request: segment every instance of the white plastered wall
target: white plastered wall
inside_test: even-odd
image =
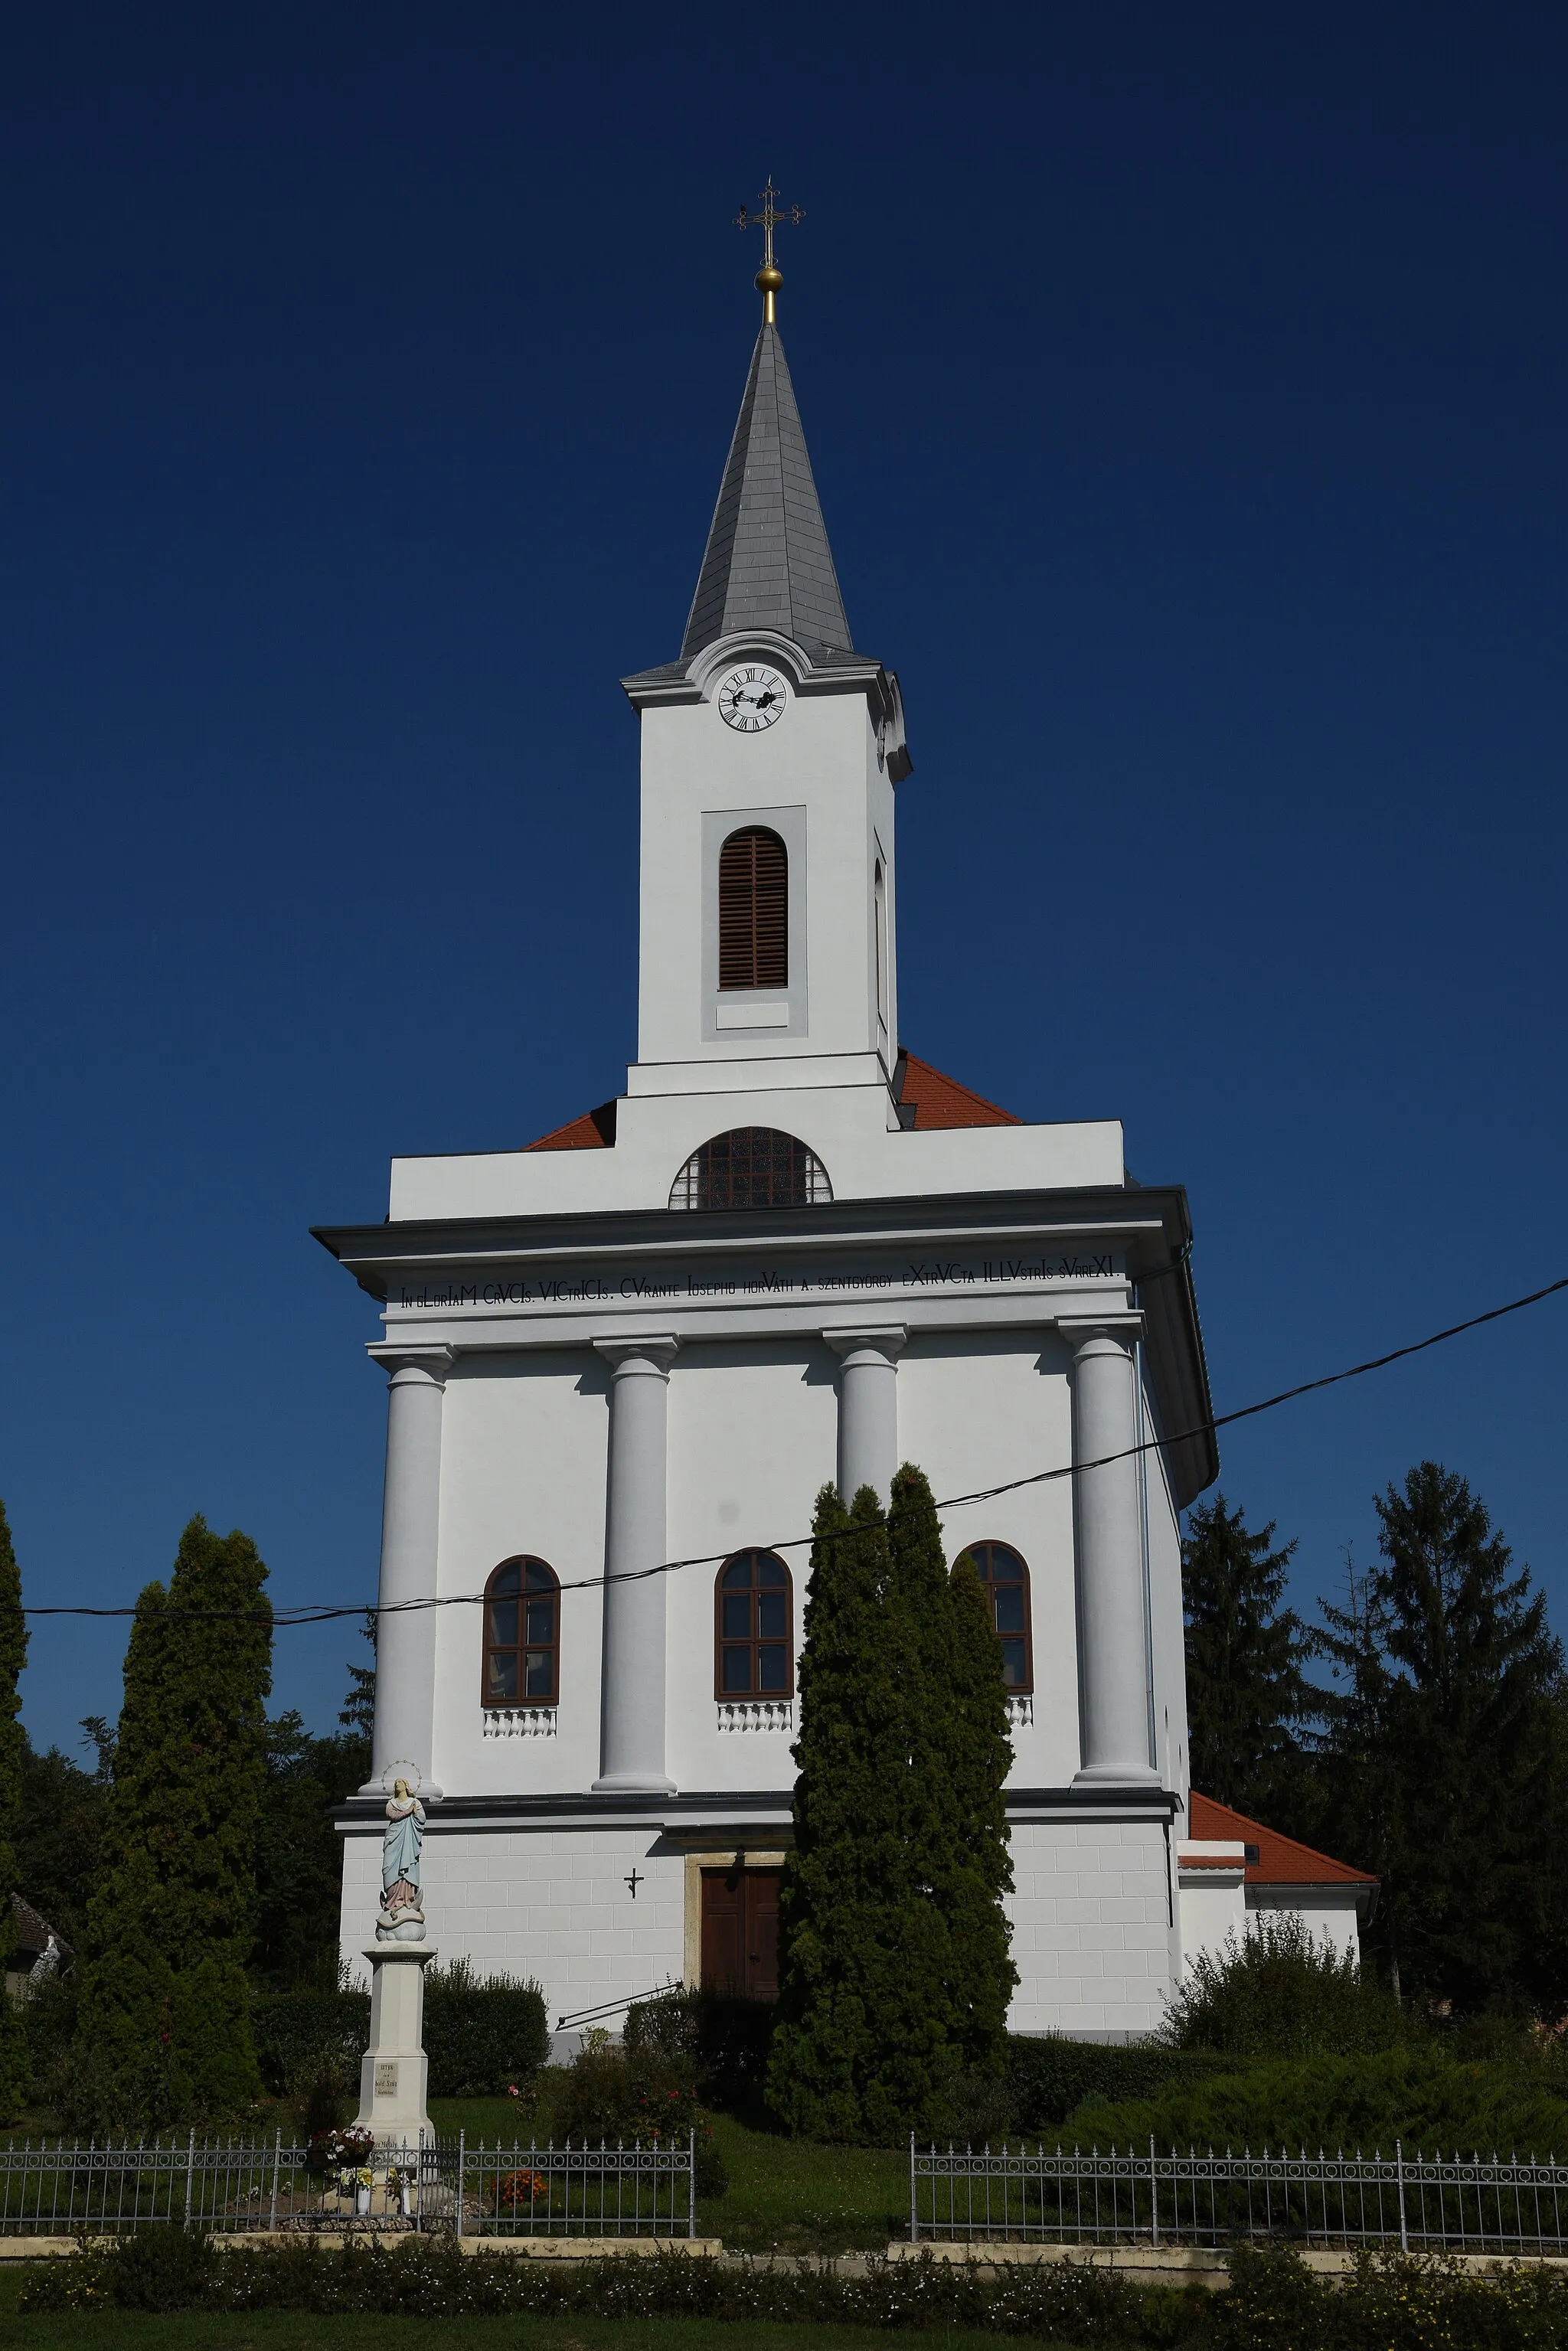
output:
[[[438,1593],[444,1596],[479,1593],[496,1564],[521,1552],[542,1557],[565,1583],[602,1577],[608,1430],[607,1369],[591,1348],[544,1350],[460,1358],[445,1387]],[[588,1788],[600,1771],[601,1590],[592,1587],[561,1593],[561,1696],[552,1735],[486,1736],[481,1697],[482,1610],[468,1604],[438,1611],[435,1647],[436,1698],[434,1777],[438,1786],[469,1794],[577,1792]]]
[[[913,1334],[897,1373],[899,1455],[925,1470],[937,1499],[1017,1478],[1021,1468],[1071,1461],[1071,1410],[1068,1382],[1069,1350],[1053,1330]],[[950,1561],[970,1541],[1006,1541],[1019,1552],[1030,1571],[1035,1684],[1031,1723],[1015,1726],[1012,1786],[1061,1787],[1069,1783],[1081,1763],[1071,1479],[1032,1485],[943,1515],[944,1542]]]

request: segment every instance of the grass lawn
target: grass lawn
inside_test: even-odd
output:
[[[741,2251],[804,2253],[880,2249],[908,2233],[908,2155],[902,2149],[830,2147],[795,2140],[722,2113],[714,2117],[715,2135],[730,2177],[723,2197],[698,2200],[698,2232]],[[533,2124],[510,2100],[431,2101],[432,2122],[444,2137],[464,2130],[471,2141],[531,2137]]]

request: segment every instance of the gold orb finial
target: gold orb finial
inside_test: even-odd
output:
[[[764,323],[776,324],[776,298],[784,281],[774,258],[773,237],[776,225],[784,221],[799,224],[805,215],[799,205],[786,209],[778,203],[778,193],[769,177],[764,191],[758,197],[758,210],[750,214],[743,204],[734,224],[742,230],[759,225],[764,231],[763,264],[754,281],[764,300]]]

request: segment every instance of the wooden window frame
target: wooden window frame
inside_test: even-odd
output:
[[[768,826],[748,825],[731,832],[721,844],[718,862],[718,985],[720,991],[768,989],[784,991],[789,987],[789,850],[779,834]]]
[[[486,1581],[483,1604],[481,1672],[481,1705],[487,1710],[558,1708],[559,1699],[561,1628],[559,1577],[548,1562],[534,1554],[515,1554],[497,1563]],[[519,1612],[517,1643],[503,1644],[490,1639],[492,1597],[512,1599],[514,1594],[496,1595],[497,1580],[512,1569],[519,1572],[518,1588],[515,1597]],[[549,1644],[528,1639],[528,1571],[538,1570],[549,1578],[553,1634]],[[489,1666],[492,1655],[510,1656],[517,1659],[517,1694],[508,1697],[491,1696]],[[549,1655],[551,1687],[549,1696],[529,1695],[526,1689],[528,1655]],[[543,1588],[535,1586],[536,1597]]]
[[[1032,1644],[1031,1579],[1029,1564],[1016,1544],[998,1539],[982,1539],[979,1542],[967,1544],[965,1548],[989,1604],[993,1626],[995,1630],[997,1583],[982,1567],[978,1554],[1003,1552],[1018,1562],[1022,1572],[1019,1586],[1009,1585],[1003,1588],[1021,1588],[1023,1603],[1023,1628],[1025,1678],[1021,1683],[1004,1683],[1008,1697],[1033,1696],[1035,1685]],[[998,1641],[1016,1636],[998,1631]]]
[[[722,1703],[783,1702],[793,1700],[795,1656],[792,1576],[787,1563],[776,1553],[761,1546],[744,1546],[726,1559],[716,1575],[715,1593],[714,1680],[716,1699]],[[726,1595],[725,1579],[730,1569],[743,1560],[756,1561],[763,1558],[771,1559],[783,1573],[785,1680],[781,1687],[764,1689],[758,1687],[758,1651],[764,1642],[757,1628],[758,1594],[764,1590],[779,1590],[779,1586],[759,1587],[755,1579],[755,1563],[748,1590],[750,1634],[745,1642],[724,1634],[723,1605]],[[749,1687],[744,1690],[723,1687],[724,1652],[742,1648],[749,1650]],[[768,1635],[766,1646],[777,1646],[777,1636]]]

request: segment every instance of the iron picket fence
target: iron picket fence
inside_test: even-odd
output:
[[[1288,2240],[1322,2249],[1397,2244],[1404,2250],[1540,2255],[1568,2252],[1568,2165],[1500,2158],[1408,2156],[1397,2140],[1392,2156],[1271,2152],[1159,2154],[1152,2139],[1147,2149],[1049,2151],[1043,2145],[990,2149],[919,2148],[912,2137],[910,2155],[910,2241],[1035,2241],[1094,2245],[1222,2247],[1241,2238]]]
[[[319,2168],[304,2145],[283,2137],[204,2139],[183,2137],[137,2142],[22,2141],[0,2145],[0,2237],[119,2234],[150,2224],[172,2224],[225,2234],[286,2231],[380,2233],[431,2229],[467,2236],[695,2236],[695,2137],[645,2147],[467,2142],[465,2135],[378,2149],[371,2161],[351,2169]]]

